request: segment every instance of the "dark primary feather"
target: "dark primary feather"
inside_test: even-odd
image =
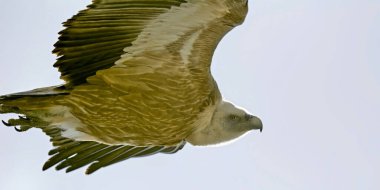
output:
[[[28,91],[16,93],[0,96],[0,101],[1,99],[4,100],[8,100],[26,97],[46,97],[51,96],[66,95],[70,93],[70,91],[66,89],[63,85],[57,85],[59,86],[55,86],[40,88]]]
[[[137,37],[147,23],[152,19],[174,6],[178,6],[187,1],[181,0],[153,0],[149,1],[139,0],[110,1],[100,0],[94,0],[92,4],[88,6],[88,9],[81,11],[63,24],[67,28],[60,32],[59,40],[55,45],[53,52],[60,56],[54,66],[58,68],[61,73],[61,78],[67,82],[66,86],[78,85],[86,82],[86,78],[93,75],[99,70],[109,68],[124,54],[123,49],[129,46]]]
[[[152,155],[158,153],[174,153],[182,149],[185,144],[184,142],[176,146],[171,147],[163,146],[157,146],[139,147],[124,145],[108,145],[95,142],[86,141],[76,142],[71,140],[67,142],[59,147],[50,151],[49,154],[53,156],[43,165],[43,171],[55,165],[57,170],[65,169],[66,167],[66,172],[70,172],[84,166],[89,165],[86,171],[86,174],[90,174],[102,168],[125,160],[134,157],[140,157]]]

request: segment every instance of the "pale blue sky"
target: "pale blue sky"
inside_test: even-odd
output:
[[[139,159],[133,159],[101,170],[90,176],[85,176],[83,169],[69,174],[52,170],[41,172],[42,165],[48,157],[47,152],[51,147],[47,137],[38,130],[32,130],[26,133],[17,133],[12,129],[0,126],[0,189],[22,190],[27,189],[49,190],[54,189],[179,189],[183,190],[204,189],[306,190],[356,190],[360,189],[373,190],[380,189],[380,150],[380,125],[378,120],[380,111],[380,1],[372,0],[286,0],[249,0],[250,12],[244,24],[227,35],[217,49],[213,65],[213,73],[225,98],[261,117],[264,123],[264,133],[250,133],[232,144],[214,148],[198,148],[187,146],[175,155],[160,155]],[[80,2],[73,0],[20,0],[2,2],[0,13],[0,95],[60,83],[58,72],[52,67],[55,57],[50,52],[63,22],[85,6],[90,1]],[[9,118],[2,115],[0,119]]]

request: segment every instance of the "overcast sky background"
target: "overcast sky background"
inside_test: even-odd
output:
[[[40,130],[31,130],[26,133],[16,133],[13,129],[0,126],[0,189],[18,190],[33,189],[45,190],[58,189],[179,189],[183,190],[206,189],[304,190],[356,190],[360,189],[373,190],[380,189],[380,137],[380,35],[380,1],[374,0],[249,0],[250,11],[244,24],[227,35],[219,45],[214,58],[213,73],[225,98],[261,117],[264,123],[264,133],[253,132],[230,145],[213,148],[196,148],[189,145],[175,155],[159,155],[138,159],[133,159],[102,169],[90,176],[84,176],[84,169],[68,174],[53,169],[41,172],[42,165],[48,158],[47,153],[51,148],[48,138]],[[19,0],[1,2],[0,13],[0,94],[22,91],[61,83],[57,70],[52,67],[56,56],[49,53],[58,37],[57,32],[62,29],[61,23],[86,6],[91,1],[63,0]],[[1,115],[0,119],[7,119],[10,115]]]

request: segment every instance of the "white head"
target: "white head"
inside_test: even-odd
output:
[[[231,103],[223,101],[220,105],[217,106],[211,120],[210,125],[203,129],[204,130],[197,131],[190,135],[186,140],[193,145],[211,145],[229,141],[239,137],[249,131],[254,129],[258,129],[262,130],[262,123],[260,119],[247,113],[243,110],[236,107]]]

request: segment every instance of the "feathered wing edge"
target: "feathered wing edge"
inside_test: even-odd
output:
[[[169,10],[173,5],[177,7],[186,2],[185,0],[157,0],[153,1],[139,0],[93,0],[91,4],[87,6],[87,9],[83,10],[64,23],[65,29],[60,32],[59,40],[55,45],[53,52],[59,56],[54,66],[58,68],[61,73],[61,78],[66,81],[65,86],[74,86],[85,83],[87,78],[94,75],[97,71],[109,68],[115,65],[115,62],[125,53],[123,49],[131,45],[136,39],[144,28],[146,24],[159,15]]]
[[[124,145],[108,145],[95,142],[85,141],[80,142],[67,139],[61,139],[65,142],[58,147],[48,152],[52,157],[43,165],[43,171],[55,165],[57,170],[60,170],[66,168],[66,172],[70,172],[84,166],[89,165],[86,171],[86,174],[90,174],[102,168],[128,159],[134,157],[140,157],[149,156],[158,153],[163,153],[170,154],[175,153],[183,148],[185,141],[175,146],[170,147],[166,146],[154,146],[140,147]]]
[[[140,147],[124,145],[109,145],[91,141],[76,141],[68,138],[62,137],[62,129],[55,127],[44,121],[37,116],[17,106],[17,102],[27,97],[29,103],[34,98],[38,101],[43,101],[47,99],[66,94],[67,92],[63,91],[59,92],[56,87],[47,87],[49,88],[38,89],[31,91],[2,96],[0,96],[0,114],[11,113],[20,114],[19,118],[1,122],[8,127],[15,127],[16,131],[23,132],[28,130],[31,128],[39,128],[46,134],[50,136],[50,140],[55,148],[49,151],[50,159],[43,165],[43,171],[56,165],[56,170],[61,170],[66,168],[66,172],[71,172],[84,166],[89,165],[86,171],[86,174],[90,174],[102,168],[125,160],[134,157],[142,157],[160,153],[171,154],[175,153],[183,148],[185,144],[184,141],[175,146],[150,146]],[[49,93],[43,93],[44,91]]]

